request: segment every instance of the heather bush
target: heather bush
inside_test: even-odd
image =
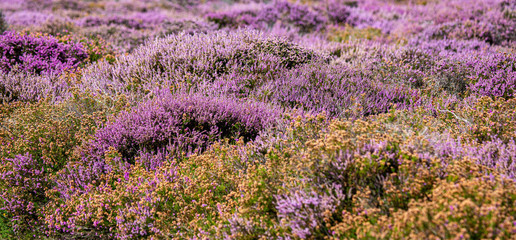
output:
[[[22,154],[29,153],[32,157],[37,159],[42,158],[47,167],[56,170],[60,169],[63,165],[67,163],[73,152],[75,146],[81,145],[82,140],[89,139],[89,134],[93,133],[99,124],[103,123],[102,106],[97,106],[88,99],[79,99],[66,101],[55,105],[50,102],[45,102],[33,104],[27,104],[17,108],[8,115],[3,117],[2,122],[3,129],[2,138],[5,144],[2,149],[2,157],[13,157],[17,154]],[[79,105],[73,108],[71,107],[75,105]]]
[[[56,206],[50,210],[59,209],[55,214],[47,214],[46,221],[53,234],[64,234],[114,237],[124,239],[133,236],[145,236],[160,235],[173,230],[165,224],[175,220],[174,216],[182,216],[189,220],[196,214],[191,211],[179,211],[180,201],[190,205],[190,199],[197,199],[205,186],[198,187],[187,179],[196,177],[191,175],[191,164],[181,164],[181,171],[174,165],[183,156],[197,153],[224,137],[231,141],[243,142],[254,139],[260,131],[273,126],[278,119],[277,112],[257,103],[243,103],[235,100],[191,95],[165,95],[140,106],[130,112],[122,112],[117,119],[97,131],[94,138],[87,146],[91,146],[83,160],[67,166],[58,174],[57,185],[52,191],[57,201],[66,201],[69,208],[60,208]],[[150,175],[158,177],[153,181],[145,183],[150,185],[140,190],[135,189],[138,193],[126,191],[126,187],[141,179],[141,171],[147,171]],[[184,183],[200,190],[182,192],[189,195],[188,199],[180,200],[181,193],[177,192],[178,196],[172,197],[168,193]],[[100,211],[101,205],[104,210],[111,212],[107,218],[99,218],[89,214],[90,211]],[[98,202],[84,201],[91,196],[100,194],[108,198],[100,197]],[[128,196],[116,198],[111,191],[105,192],[111,185],[115,192]],[[160,197],[148,199],[149,190]],[[135,218],[141,212],[147,219]],[[84,227],[92,229],[92,232],[82,231]],[[115,197],[109,205],[105,200]],[[67,222],[58,222],[63,217],[67,218]],[[183,171],[189,177],[179,177]],[[165,174],[163,179],[158,172]],[[134,163],[130,167],[126,162]],[[65,217],[71,214],[77,217]],[[148,204],[139,205],[143,201]],[[209,188],[216,189],[216,185]]]
[[[70,142],[66,133],[57,133],[61,137],[49,136],[48,142],[53,142],[53,144],[47,145],[48,149],[42,147],[38,147],[39,143],[44,140],[42,136],[46,135],[56,128],[61,127],[67,127],[58,125],[58,119],[48,122],[52,118],[46,114],[53,108],[47,104],[40,106],[33,104],[33,106],[29,105],[18,109],[3,121],[7,130],[4,134],[5,140],[11,143],[4,146],[6,151],[3,153],[4,157],[12,157],[11,154],[22,154],[27,152],[36,159],[42,157],[45,152],[52,152],[49,157],[53,159],[46,159],[52,163],[62,163],[66,161],[66,156],[70,155],[71,147],[64,147],[69,143],[73,145],[73,142]],[[34,124],[40,125],[43,123],[48,123],[48,126],[41,126],[41,128],[35,128],[31,126]],[[62,138],[62,142],[58,140]]]
[[[56,203],[66,204],[64,205],[51,206],[45,217],[45,221],[49,228],[50,235],[57,237],[67,236],[77,238],[105,238],[130,239],[153,236],[164,237],[170,227],[163,226],[163,220],[176,218],[176,214],[182,214],[179,206],[188,201],[182,200],[181,194],[188,194],[189,190],[183,193],[181,185],[190,185],[187,178],[182,178],[175,164],[170,164],[154,171],[148,171],[138,164],[126,170],[120,169],[111,173],[109,177],[104,178],[99,186],[92,188],[89,193],[75,196],[68,200],[56,199]],[[117,156],[117,152],[110,152],[107,156],[107,161]],[[95,212],[100,214],[91,214]]]
[[[86,6],[86,2],[89,2],[87,1],[82,1],[62,0],[52,0],[48,2],[50,2],[50,6],[54,9],[72,10],[79,11],[85,10]]]
[[[148,25],[150,29],[132,29],[122,25],[104,25],[86,28],[82,28],[79,30],[79,34],[91,38],[102,38],[113,47],[115,51],[121,53],[132,52],[139,47],[148,41],[174,34],[182,32],[189,34],[202,33],[207,33],[215,28],[210,24],[195,20],[171,20],[171,19],[161,23],[158,25]]]
[[[512,54],[502,53],[494,55],[481,59],[478,64],[475,60],[470,60],[469,65],[474,66],[476,76],[470,76],[472,79],[470,86],[471,91],[480,95],[487,96],[509,98],[513,98],[515,93],[516,83],[516,56]]]
[[[498,1],[494,3],[495,7],[490,11],[489,10],[481,14],[482,10],[471,12],[479,15],[467,19],[463,18],[459,20],[446,22],[436,26],[437,29],[432,33],[431,37],[436,38],[446,38],[444,37],[460,39],[480,39],[491,44],[502,44],[507,42],[516,41],[516,36],[514,30],[516,26],[514,23],[514,17],[512,13],[515,9],[515,4],[504,4],[504,1]]]
[[[471,124],[470,139],[477,141],[481,143],[486,140],[501,139],[505,142],[516,139],[516,131],[514,123],[516,118],[514,108],[516,103],[515,99],[506,100],[499,98],[495,99],[484,97],[481,98],[470,107],[463,109],[460,114],[470,119]]]
[[[437,157],[445,159],[448,158],[457,159],[464,158],[468,158],[477,164],[494,170],[501,176],[505,178],[514,179],[516,175],[516,166],[511,159],[514,159],[514,150],[515,145],[513,140],[505,143],[500,139],[495,139],[483,142],[481,145],[473,143],[473,144],[464,143],[464,139],[454,139],[450,137],[441,139],[434,137],[436,139],[429,139],[429,145],[436,154]]]
[[[77,67],[88,56],[81,44],[72,43],[68,44],[60,43],[56,38],[48,36],[40,36],[24,35],[11,32],[7,32],[0,36],[0,43],[1,57],[0,68],[4,73],[21,71],[25,72],[29,72],[37,74],[48,73],[59,73],[65,70]]]
[[[266,105],[257,103],[247,102],[242,103],[237,100],[213,97],[209,98],[197,95],[186,95],[182,94],[176,95],[165,94],[156,97],[157,99],[142,104],[133,111],[124,113],[114,122],[107,125],[95,133],[94,149],[99,152],[100,156],[111,147],[115,148],[125,160],[132,161],[138,150],[157,151],[166,149],[174,156],[188,155],[202,151],[211,143],[224,138],[234,138],[243,137],[245,141],[253,140],[260,131],[273,125],[277,117],[277,112],[268,109]]]
[[[45,99],[52,101],[57,101],[62,100],[70,96],[70,89],[74,87],[73,79],[80,75],[80,71],[76,69],[70,69],[62,73],[42,72],[42,74],[33,73],[29,72],[13,71],[8,72],[0,76],[0,102],[13,102],[17,101],[30,102],[36,102],[40,100]],[[84,50],[87,54],[87,59],[82,59],[82,63],[93,62],[101,60],[112,61],[113,56],[102,40],[78,39],[74,36],[67,35],[58,38],[62,44],[75,44],[75,42],[81,42],[85,46]]]
[[[114,62],[114,54],[116,54],[112,46],[99,36],[91,37],[87,37],[72,33],[73,34],[58,34],[57,38],[61,43],[68,44],[81,44],[88,57],[82,61],[85,63],[91,63],[96,62],[100,60],[105,60],[109,62]]]
[[[326,12],[328,15],[329,20],[337,24],[346,23],[347,19],[350,17],[352,9],[351,10],[352,5],[345,3],[350,3],[345,1],[331,0],[333,1],[329,1],[326,7]]]
[[[440,41],[411,41],[405,46],[393,46],[382,44],[377,44],[365,47],[362,43],[350,43],[332,51],[339,56],[338,62],[360,70],[370,78],[391,84],[400,84],[423,90],[428,93],[435,94],[450,93],[462,97],[466,97],[470,95],[511,98],[514,91],[514,55],[510,53],[503,53],[487,44],[477,41],[438,40]]]
[[[77,32],[78,28],[73,22],[68,19],[61,19],[57,18],[59,19],[50,19],[38,25],[37,27],[27,28],[24,29],[24,32],[32,32],[36,33],[49,34],[49,35],[58,37],[60,36],[69,35],[70,33]]]
[[[80,28],[79,34],[84,36],[90,39],[94,39],[96,38],[103,39],[112,46],[114,51],[121,53],[131,52],[139,46],[145,43],[148,39],[153,39],[152,35],[147,32],[131,29],[129,29],[124,26],[107,26],[103,25],[105,26],[101,26],[90,28]]]
[[[290,71],[286,74],[279,77],[259,90],[260,97],[267,101],[276,102],[285,107],[297,108],[318,113],[325,112],[330,116],[349,117],[363,116],[385,112],[396,103],[399,108],[410,108],[418,105],[419,97],[418,92],[399,86],[391,86],[382,84],[375,82],[370,79],[356,76],[359,74],[353,74],[354,70],[339,66],[340,65],[323,67],[317,64],[310,64]]]
[[[515,40],[513,32],[515,26],[511,14],[514,10],[514,4],[503,0],[501,1],[473,1],[474,3],[468,4],[464,1],[459,1],[437,2],[430,5],[427,9],[437,9],[439,10],[429,14],[425,17],[432,20],[434,24],[423,31],[423,36],[440,39],[444,38],[467,39],[479,39],[487,42],[491,44],[504,44]]]
[[[198,33],[206,33],[214,30],[215,28],[213,25],[202,21],[185,19],[186,20],[182,20],[166,21],[160,25],[159,36],[164,37],[169,35],[178,34],[182,32],[185,32],[191,35]]]
[[[158,87],[163,88],[197,87],[214,81],[217,77],[234,74],[239,75],[247,75],[270,78],[283,69],[293,68],[299,65],[322,59],[322,56],[312,51],[297,46],[280,39],[268,38],[255,31],[239,31],[228,33],[224,32],[190,35],[183,33],[158,40],[136,50],[133,54],[121,57],[113,64],[102,63],[90,67],[82,77],[83,87],[102,92],[109,95],[126,92],[130,95],[139,94],[146,94]]]
[[[53,100],[57,100],[66,96],[69,86],[65,79],[57,76],[47,75],[42,75],[40,76],[31,74],[10,72],[0,76],[0,102],[6,103],[18,101],[27,102],[36,102],[45,98]]]
[[[186,238],[191,235],[180,230],[186,228],[199,230],[203,228],[195,223],[209,223],[218,218],[215,203],[223,201],[227,192],[226,185],[221,180],[231,179],[231,172],[221,166],[216,169],[211,168],[214,163],[209,157],[205,158],[195,157],[180,162],[172,161],[166,156],[154,156],[164,164],[154,170],[146,169],[137,157],[136,164],[126,168],[121,168],[114,165],[113,172],[99,179],[100,184],[90,184],[88,193],[74,196],[68,199],[56,199],[54,206],[50,206],[45,217],[51,235],[57,237],[84,237],[126,239],[141,238]],[[112,148],[106,155],[106,161],[116,162],[115,158],[122,157]],[[211,176],[201,173],[209,170]],[[203,213],[197,213],[202,209]]]

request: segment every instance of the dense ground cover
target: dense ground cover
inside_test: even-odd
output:
[[[516,0],[330,0],[326,1],[192,0],[102,1],[49,0],[0,0],[0,239],[513,239],[516,234]]]

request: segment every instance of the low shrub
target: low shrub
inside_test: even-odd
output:
[[[24,35],[11,32],[6,32],[0,36],[0,68],[2,72],[7,73],[12,71],[16,72],[20,71],[38,74],[53,73],[59,73],[68,69],[72,69],[78,66],[84,59],[89,57],[81,44],[71,43],[67,44],[61,43],[55,38],[50,36],[44,36]]]

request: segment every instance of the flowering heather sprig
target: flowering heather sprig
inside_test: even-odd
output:
[[[73,44],[75,43],[66,44],[60,43],[56,38],[48,36],[35,36],[18,34],[13,32],[7,32],[0,36],[0,70],[5,73],[13,71],[21,71],[39,74],[46,73],[59,73],[65,70],[77,67],[88,56],[81,44]]]

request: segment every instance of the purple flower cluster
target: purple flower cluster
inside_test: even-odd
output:
[[[7,32],[0,36],[0,70],[5,73],[13,71],[18,72],[27,72],[39,74],[46,73],[59,73],[65,70],[75,68],[84,60],[89,57],[81,44],[69,43],[70,44],[60,43],[55,37],[46,36],[36,37],[38,36],[25,35],[12,32]]]
[[[115,122],[109,124],[96,132],[95,137],[94,147],[100,157],[112,146],[121,154],[123,158],[129,160],[133,158],[140,149],[153,152],[166,149],[175,156],[181,153],[191,154],[200,152],[214,142],[224,138],[237,138],[241,136],[247,141],[255,138],[260,131],[273,125],[277,118],[277,112],[269,109],[265,104],[239,101],[231,99],[198,95],[172,94],[160,94],[154,99],[142,104],[131,112],[122,113]]]
[[[319,194],[315,192],[306,192],[292,189],[290,194],[276,196],[276,207],[278,211],[278,216],[284,225],[286,225],[292,232],[296,236],[302,239],[305,239],[310,237],[314,231],[318,230],[320,231],[326,227],[322,223],[324,222],[325,214],[332,213],[336,208],[339,199],[337,199],[333,196],[329,196],[325,194]]]

